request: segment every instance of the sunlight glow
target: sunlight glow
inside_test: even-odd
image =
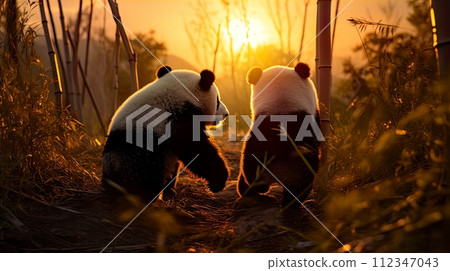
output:
[[[248,44],[253,48],[260,44],[264,43],[266,38],[265,29],[263,25],[259,21],[255,19],[250,19],[248,25],[243,21],[239,19],[232,19],[229,24],[229,31],[232,37],[233,41],[233,49],[236,51],[240,50]],[[224,29],[224,36],[228,38],[228,29]]]

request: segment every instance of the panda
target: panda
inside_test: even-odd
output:
[[[200,74],[187,70],[173,70],[168,66],[161,66],[156,73],[156,80],[131,95],[118,109],[113,116],[109,129],[102,156],[102,182],[106,193],[120,194],[124,190],[128,193],[139,196],[142,200],[148,201],[157,197],[164,188],[173,188],[176,181],[172,181],[183,167],[195,177],[203,178],[207,180],[210,191],[218,192],[223,189],[229,176],[228,166],[220,151],[204,132],[206,125],[213,125],[228,117],[228,110],[220,100],[219,91],[214,83],[215,77],[214,73],[208,70],[203,70]],[[197,115],[210,115],[216,118],[208,122],[200,122],[201,132],[197,141],[193,137],[193,118]],[[152,130],[147,125],[153,121]],[[136,135],[140,135],[140,141]]]
[[[304,63],[298,63],[295,68],[287,68],[280,66],[274,66],[264,70],[258,67],[251,68],[247,74],[247,81],[252,87],[252,99],[251,106],[253,123],[242,147],[240,170],[237,186],[238,193],[241,197],[252,194],[262,194],[268,192],[272,183],[277,183],[277,179],[284,186],[282,206],[287,206],[292,200],[295,207],[301,205],[291,194],[303,202],[310,193],[315,176],[319,166],[320,150],[319,141],[324,140],[320,130],[320,120],[317,93],[314,85],[310,77],[310,67]],[[306,127],[301,125],[304,123],[315,124],[315,136],[296,137],[300,130]],[[283,123],[283,129],[280,120],[276,116],[286,116],[287,121]]]

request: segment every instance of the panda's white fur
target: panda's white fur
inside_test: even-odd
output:
[[[252,85],[252,115],[255,116],[264,114],[271,115],[279,115],[291,112],[305,111],[307,113],[316,116],[318,105],[317,93],[314,84],[310,78],[301,78],[294,68],[286,68],[282,66],[273,66],[263,71],[262,75],[256,84]]]
[[[193,116],[198,114],[205,115],[215,115],[217,120],[223,120],[228,114],[227,108],[221,103],[218,90],[214,83],[215,77],[213,72],[204,69],[200,74],[189,70],[177,70],[173,71],[167,66],[161,66],[157,72],[157,79],[130,96],[118,109],[113,117],[108,131],[108,135],[102,157],[103,171],[103,183],[105,187],[105,192],[117,194],[117,185],[121,186],[130,193],[139,195],[146,200],[151,199],[161,191],[164,185],[177,176],[177,172],[184,163],[190,173],[207,180],[211,191],[216,192],[222,190],[229,175],[228,167],[220,152],[211,140],[202,132],[199,140],[193,140]],[[156,108],[160,110],[154,117],[165,112],[171,113],[170,117],[160,123],[150,131],[144,130],[142,133],[152,133],[152,137],[155,141],[166,133],[166,123],[172,127],[170,137],[160,144],[155,144],[153,152],[126,141],[127,117],[144,106],[151,106],[145,113]],[[133,134],[136,133],[136,121],[132,121]],[[175,184],[171,181],[171,188]],[[142,136],[147,139],[147,134]]]
[[[200,78],[199,74],[189,70],[176,70],[170,72],[139,90],[129,97],[117,110],[112,119],[109,129],[108,134],[113,130],[125,130],[126,126],[126,117],[138,109],[145,105],[150,105],[155,108],[163,109],[168,112],[175,111],[182,107],[184,103],[189,102],[197,106],[202,109],[204,115],[217,115],[223,119],[228,115],[228,111],[222,102],[217,110],[217,102],[220,98],[216,85],[212,84],[211,89],[207,91],[200,89],[198,85]],[[155,127],[155,133],[161,135],[164,131],[165,123],[163,122]]]

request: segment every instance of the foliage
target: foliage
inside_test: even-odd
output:
[[[382,177],[397,175],[428,163],[425,152],[433,150],[438,153],[441,147],[435,145],[434,140],[440,137],[440,127],[431,118],[437,107],[440,101],[438,92],[433,89],[436,81],[436,62],[432,44],[431,36],[420,36],[404,32],[396,33],[392,27],[390,31],[381,31],[377,25],[375,31],[368,33],[364,38],[361,45],[354,50],[363,53],[367,56],[367,63],[358,68],[348,60],[345,64],[344,71],[351,78],[343,85],[353,86],[354,92],[348,89],[338,89],[338,93],[347,97],[353,97],[348,108],[338,107],[334,111],[335,143],[335,155],[349,154],[343,150],[350,152],[352,159],[346,163],[358,164],[362,161],[361,166],[354,172],[355,176],[368,180],[378,179]],[[388,164],[383,164],[378,168],[374,168],[366,158],[369,150],[376,156],[386,156],[392,159]],[[408,166],[399,162],[403,151],[404,158],[412,159]],[[412,115],[420,115],[419,119],[412,120]],[[385,176],[379,171],[389,169]],[[356,142],[360,148],[352,148]],[[401,141],[402,145],[398,145],[395,141]],[[339,167],[348,167],[344,164]]]
[[[390,26],[353,19],[357,32],[372,29],[366,34],[355,51],[365,54],[368,62],[358,67],[349,60],[344,65],[344,70],[349,78],[338,83],[336,95],[333,99],[333,134],[329,139],[328,145],[331,153],[328,177],[321,176],[323,182],[326,177],[333,179],[329,187],[333,192],[322,202],[327,223],[342,240],[361,252],[376,244],[377,251],[423,251],[423,245],[431,240],[437,241],[444,236],[443,230],[436,230],[432,236],[423,233],[428,229],[449,224],[450,207],[444,200],[450,192],[441,186],[445,142],[444,131],[449,122],[445,118],[449,105],[440,103],[440,93],[445,85],[437,83],[437,70],[432,41],[428,1],[409,1],[414,10],[408,18],[416,30],[412,34]],[[443,251],[445,245],[435,243],[433,248],[428,248],[424,251]],[[322,243],[317,250],[328,250],[331,242]],[[392,242],[383,246],[382,242],[386,243],[386,238],[392,238]],[[408,248],[414,242],[418,243]]]
[[[98,183],[99,145],[85,134],[82,124],[73,119],[67,112],[58,112],[51,97],[49,85],[51,81],[48,75],[49,70],[44,68],[33,47],[36,36],[35,28],[28,25],[29,13],[25,10],[20,13],[18,22],[15,26],[17,35],[16,49],[19,53],[15,59],[5,47],[10,41],[7,30],[5,33],[5,21],[0,20],[0,63],[1,67],[0,74],[0,185],[2,189],[12,189],[16,191],[37,191],[46,197],[52,197],[57,196],[67,188],[82,188],[93,187]],[[0,10],[2,15],[5,7],[2,3]]]

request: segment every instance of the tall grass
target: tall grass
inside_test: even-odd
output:
[[[66,110],[61,114],[55,109],[54,100],[51,96],[50,91],[51,80],[49,76],[49,69],[45,69],[33,46],[36,35],[36,28],[29,24],[29,12],[25,10],[17,10],[20,18],[15,26],[17,37],[16,49],[19,53],[17,58],[13,57],[5,47],[10,41],[10,33],[5,29],[5,20],[0,20],[0,82],[1,89],[0,98],[0,188],[25,193],[38,192],[46,197],[51,198],[59,195],[69,188],[92,188],[98,183],[100,144],[91,139],[85,134],[83,125],[71,117]],[[3,15],[5,6],[1,4],[0,10]]]

